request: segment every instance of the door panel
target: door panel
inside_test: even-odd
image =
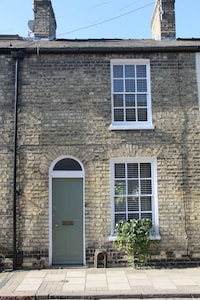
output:
[[[83,264],[83,178],[52,178],[52,224],[53,264]]]

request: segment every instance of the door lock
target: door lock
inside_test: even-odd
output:
[[[54,223],[54,227],[57,228],[59,227],[59,224],[56,223],[55,225]]]

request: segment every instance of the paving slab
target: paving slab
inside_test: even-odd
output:
[[[119,268],[104,268],[100,269],[94,268],[87,268],[66,268],[34,270],[24,270],[0,273],[0,300],[24,299],[44,299],[97,299],[125,299],[141,299],[160,298],[164,299],[187,298],[200,298],[200,267],[180,269],[147,269]]]

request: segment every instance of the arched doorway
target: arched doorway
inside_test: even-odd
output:
[[[49,252],[50,264],[59,265],[76,265],[85,264],[84,243],[84,172],[82,164],[77,159],[70,157],[61,157],[52,163],[49,174],[50,200],[49,225],[50,223],[50,247]]]

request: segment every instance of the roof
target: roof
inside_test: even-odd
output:
[[[182,39],[170,40],[158,41],[151,39],[90,39],[82,40],[76,39],[72,40],[68,39],[59,39],[51,41],[44,39],[40,40],[36,40],[28,38],[22,38],[17,35],[13,36],[0,36],[0,52],[9,53],[13,50],[19,49],[23,49],[28,52],[32,53],[39,51],[43,53],[57,53],[82,52],[86,53],[97,52],[166,52],[170,51],[177,52],[185,51],[200,52],[200,39]]]

